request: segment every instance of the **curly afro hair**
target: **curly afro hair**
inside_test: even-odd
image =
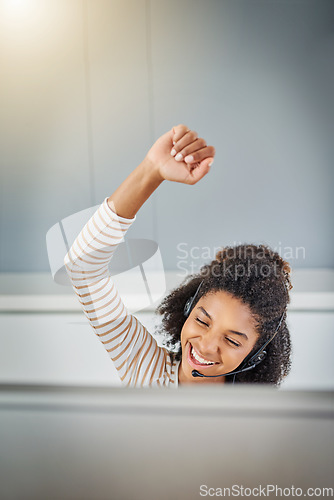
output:
[[[267,355],[261,363],[253,369],[235,376],[235,383],[266,383],[278,386],[289,373],[291,365],[291,345],[289,332],[286,322],[286,311],[289,300],[289,292],[292,287],[290,279],[290,265],[266,245],[244,245],[232,247],[226,247],[219,251],[212,262],[203,266],[198,273],[187,277],[180,286],[167,295],[155,311],[163,317],[158,332],[164,334],[166,340],[165,345],[171,349],[176,360],[180,360],[182,355],[180,341],[182,328],[185,321],[184,308],[188,299],[194,295],[200,283],[203,282],[194,301],[193,306],[206,294],[221,291],[228,292],[248,306],[254,319],[259,337],[252,354],[268,340],[276,329],[282,315],[284,315],[279,331],[266,348]],[[226,382],[231,382],[234,376],[226,376]]]

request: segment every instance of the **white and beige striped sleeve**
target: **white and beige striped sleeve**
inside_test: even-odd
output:
[[[171,360],[171,355],[166,349],[158,346],[155,340],[137,318],[128,312],[113,282],[109,272],[109,263],[116,248],[135,219],[126,219],[119,216],[110,209],[106,199],[83,228],[65,257],[64,262],[73,287],[85,314],[89,321],[96,335],[104,347],[114,364],[123,383],[129,386],[142,386],[153,385],[177,387],[177,364]]]

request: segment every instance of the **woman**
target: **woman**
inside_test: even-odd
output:
[[[198,275],[188,277],[182,285],[166,297],[157,310],[163,317],[161,330],[166,334],[170,350],[159,346],[143,325],[126,310],[108,272],[108,265],[114,251],[135,219],[136,212],[164,180],[194,185],[209,172],[216,150],[184,125],[179,125],[160,137],[148,152],[144,160],[100,207],[82,230],[65,258],[65,263],[75,291],[89,321],[117,369],[122,382],[129,386],[165,386],[176,387],[180,384],[196,384],[238,382],[279,384],[290,370],[290,338],[285,319],[290,287],[289,266],[279,255],[265,246],[245,245],[223,249],[210,264],[203,267]]]

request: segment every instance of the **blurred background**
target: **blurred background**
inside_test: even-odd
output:
[[[294,349],[293,369],[285,387],[334,388],[334,368],[329,356],[334,346],[333,162],[334,152],[334,3],[329,0],[0,0],[0,163],[0,328],[1,334],[0,381],[19,381],[108,385],[118,383],[107,356],[91,332],[70,287],[62,287],[52,280],[46,246],[46,232],[55,224],[74,213],[102,203],[143,159],[149,147],[160,135],[179,123],[185,123],[216,148],[216,159],[209,175],[194,187],[168,183],[162,184],[138,214],[128,235],[133,238],[150,238],[159,244],[169,289],[213,257],[218,247],[246,242],[269,244],[291,263],[294,283],[289,319]],[[153,305],[137,315],[153,331]]]

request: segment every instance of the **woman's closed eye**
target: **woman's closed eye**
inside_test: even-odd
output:
[[[208,327],[209,325],[205,322],[200,319],[201,318],[196,317],[196,321],[199,323]]]
[[[231,344],[236,347],[240,347],[241,345],[241,344],[235,341],[229,337],[226,337],[226,340]]]

